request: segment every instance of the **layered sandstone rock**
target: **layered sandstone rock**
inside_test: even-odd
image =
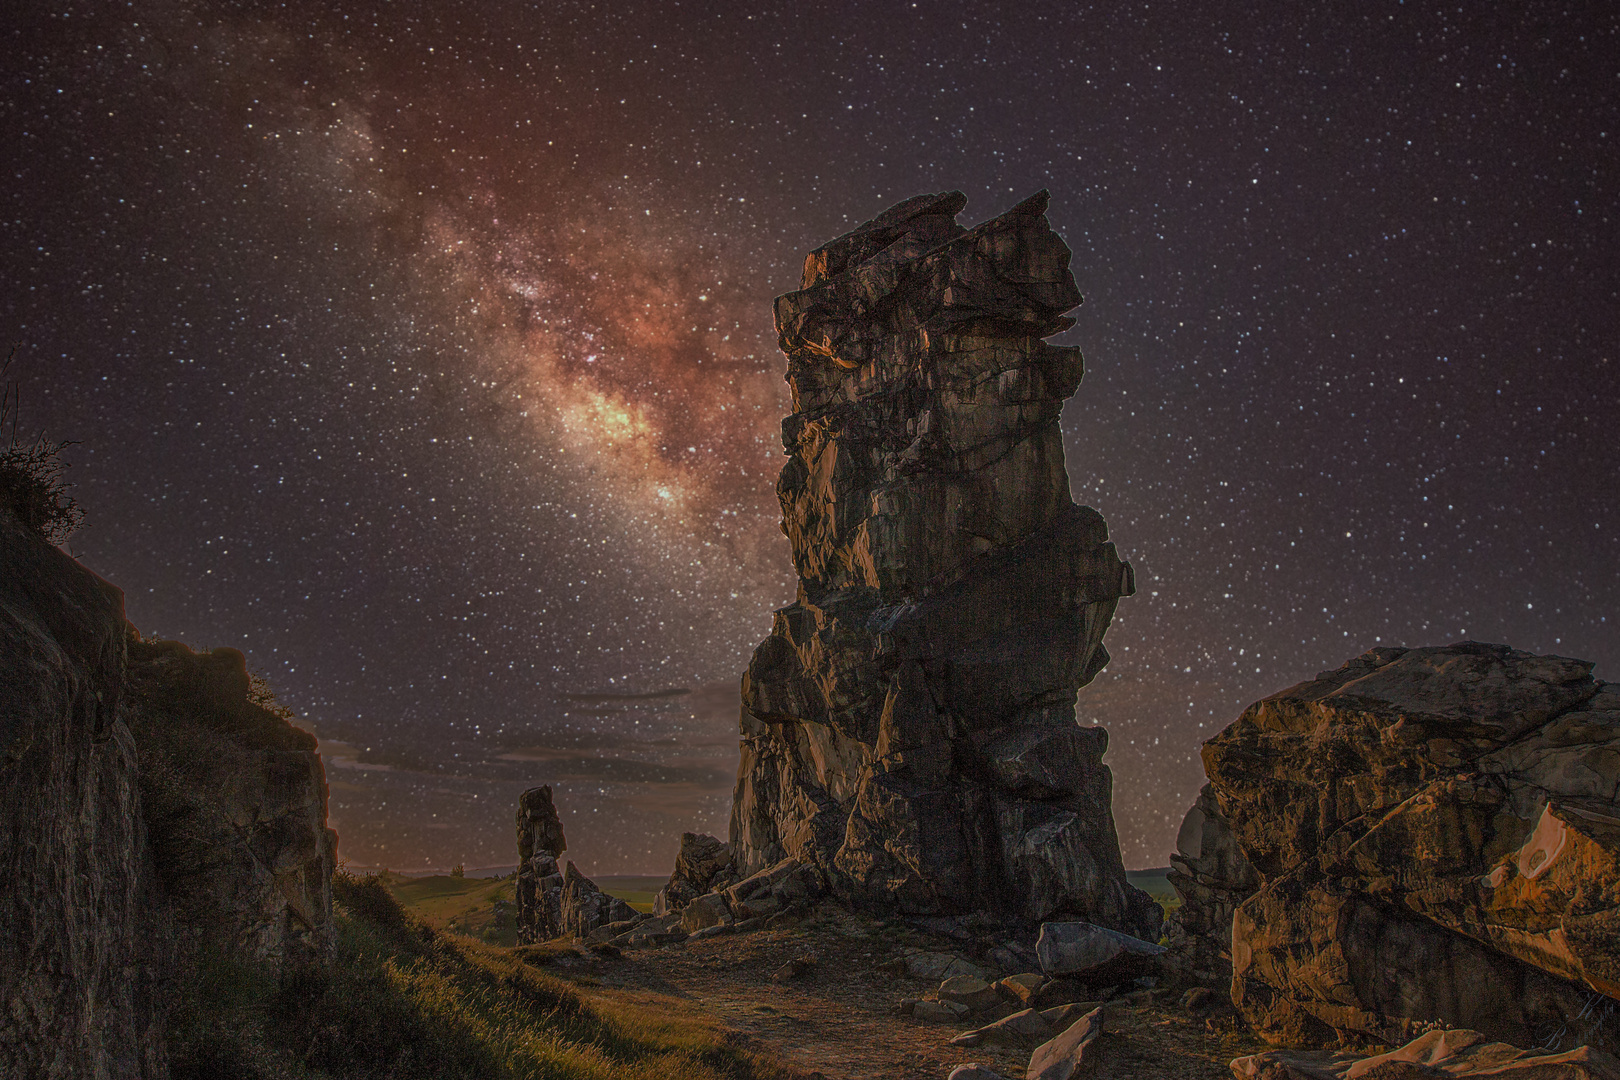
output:
[[[0,840],[6,887],[0,890],[0,1076],[166,1076],[165,1015],[176,985],[202,953],[279,968],[325,958],[333,937],[330,886],[336,837],[325,827],[326,785],[314,738],[253,701],[242,654],[227,648],[199,654],[175,643],[142,641],[124,619],[121,593],[0,511]]]
[[[1108,662],[1102,639],[1118,599],[1133,592],[1130,566],[1118,559],[1100,514],[1071,502],[1058,418],[1083,373],[1080,351],[1041,340],[1073,324],[1064,313],[1079,303],[1065,247],[1044,217],[1045,192],[968,231],[954,221],[967,200],[959,193],[914,197],[809,255],[800,290],[778,298],[775,313],[796,411],[782,425],[788,456],[777,489],[800,583],[798,601],[779,612],[743,679],[742,756],[731,824],[731,848],[741,875],[792,859],[817,869],[846,900],[875,909],[939,915],[983,911],[1023,923],[1074,916],[1154,939],[1160,909],[1125,881],[1113,821],[1105,732],[1075,723],[1075,694]]]
[[[519,866],[516,888],[516,923],[519,942],[527,943],[549,940],[563,933],[562,904],[564,877],[557,860],[567,848],[562,826],[554,807],[550,786],[538,786],[520,794],[516,818]]]
[[[155,989],[170,967],[145,915],[152,905],[153,890],[140,809],[136,747],[120,712],[125,651],[122,593],[31,532],[0,506],[0,868],[0,1075],[54,1077],[158,1075],[163,1068],[161,1006]]]
[[[153,864],[166,898],[194,946],[242,959],[278,964],[317,961],[329,953],[333,937],[331,878],[335,868],[336,835],[326,827],[328,791],[315,737],[253,699],[243,653],[225,647],[198,654],[179,642],[144,641],[132,633],[127,645],[126,687],[121,710],[139,750],[143,810],[151,842]]]
[[[1263,1035],[1295,1044],[1337,1037],[1403,1043],[1436,1020],[1520,1046],[1620,1043],[1609,1023],[1620,986],[1620,688],[1595,681],[1587,662],[1469,642],[1441,648],[1374,650],[1339,669],[1260,701],[1205,746],[1204,759],[1220,814],[1258,876],[1258,889],[1235,909],[1231,932],[1234,1001]]]
[[[1177,836],[1177,851],[1170,856],[1169,880],[1182,902],[1166,921],[1165,929],[1176,965],[1189,980],[1211,984],[1230,982],[1231,923],[1237,906],[1258,888],[1257,875],[1227,824],[1210,785],[1206,784],[1185,818]]]
[[[656,895],[653,914],[660,916],[680,911],[695,898],[706,893],[723,889],[736,882],[738,878],[733,868],[733,858],[730,846],[712,835],[683,833],[675,867],[668,882]]]

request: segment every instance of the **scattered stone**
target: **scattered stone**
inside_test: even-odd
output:
[[[1047,979],[1040,973],[1026,972],[1008,976],[998,981],[995,985],[999,993],[1006,999],[1019,1002],[1026,1006],[1033,1006],[1042,987]]]
[[[716,893],[710,893],[695,898],[686,904],[680,913],[680,926],[689,934],[694,934],[700,930],[722,924],[728,924],[733,920],[723,895]]]
[[[976,1030],[959,1034],[949,1040],[950,1045],[973,1047],[984,1041],[984,1034]]]
[[[801,913],[791,910],[777,912],[765,919],[765,928],[770,929],[780,929],[795,926],[803,921]]]
[[[816,964],[811,957],[796,957],[779,967],[771,976],[772,982],[783,983],[799,979],[811,972]]]
[[[1400,1045],[1434,1020],[1514,1045],[1536,1045],[1558,1030],[1570,1041],[1620,1053],[1620,1025],[1607,1024],[1592,995],[1620,996],[1620,688],[1592,678],[1590,663],[1474,641],[1440,647],[1375,649],[1339,668],[1259,701],[1203,747],[1211,794],[1193,808],[1200,860],[1226,866],[1207,877],[1234,883],[1242,869],[1211,830],[1226,829],[1255,873],[1255,890],[1238,902],[1231,919],[1232,998],[1246,1021],[1269,1042],[1315,1047],[1343,1038]]]
[[[1009,1080],[1004,1075],[978,1063],[967,1063],[955,1067],[948,1076],[946,1080]]]
[[[700,940],[735,933],[735,926],[725,923],[720,923],[707,926],[694,931],[688,935],[687,940]]]
[[[1050,1039],[1057,1028],[1040,1013],[1032,1009],[1026,1009],[964,1034],[975,1037],[975,1042],[967,1045],[976,1045],[980,1042],[1011,1047],[1033,1047]]]
[[[922,999],[908,998],[900,1000],[894,1007],[892,1011],[904,1016],[913,1016],[915,1009]]]
[[[1085,975],[1089,978],[1105,974],[1112,979],[1126,972],[1136,972],[1153,965],[1151,959],[1165,952],[1162,946],[1086,922],[1042,923],[1036,949],[1043,970],[1049,975]]]
[[[921,1000],[914,1005],[912,1015],[918,1019],[936,1022],[955,1022],[968,1016],[971,1012],[967,1006],[954,1002],[945,1001]]]
[[[953,954],[918,950],[913,950],[902,954],[901,961],[904,972],[912,978],[933,981],[963,975],[983,977],[985,973],[974,964]]]
[[[749,875],[789,858],[816,869],[859,908],[928,917],[987,912],[989,925],[1037,922],[1078,912],[1128,932],[1157,939],[1162,909],[1126,880],[1112,817],[1105,731],[1076,722],[1074,696],[1109,659],[1102,640],[1119,598],[1135,592],[1131,568],[1119,559],[1100,514],[1071,501],[1058,418],[1083,373],[1079,351],[1041,340],[1073,324],[1063,313],[1079,303],[1066,247],[1047,221],[1045,191],[969,231],[954,222],[966,196],[953,192],[910,199],[810,254],[799,290],[776,299],[776,321],[796,410],[782,427],[788,458],[777,488],[799,582],[798,601],[777,612],[770,636],[756,649],[742,684],[741,758],[731,826],[738,872]]]
[[[1620,1080],[1620,1058],[1585,1045],[1562,1053],[1523,1050],[1505,1043],[1493,1042],[1477,1031],[1451,1029],[1430,1032],[1391,1052],[1365,1058],[1346,1052],[1278,1050],[1232,1060],[1231,1068],[1237,1080],[1412,1080],[1489,1077],[1505,1080]]]
[[[1093,1000],[1068,1003],[1039,1010],[1041,1017],[1055,1030],[1062,1030],[1075,1020],[1094,1010],[1106,1006],[1102,1001]]]
[[[979,1012],[999,1004],[1001,998],[996,989],[979,976],[959,975],[946,979],[939,985],[938,996],[940,1000],[957,1002],[966,1006],[973,1012]]]
[[[1026,1073],[1026,1080],[1068,1080],[1072,1077],[1081,1076],[1095,1063],[1095,1048],[1103,1029],[1103,1009],[1098,1007],[1076,1020],[1058,1036],[1040,1046],[1033,1052]]]

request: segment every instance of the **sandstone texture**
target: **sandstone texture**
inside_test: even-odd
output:
[[[520,794],[516,818],[519,867],[516,888],[516,924],[519,941],[525,944],[549,940],[563,933],[562,911],[563,875],[557,861],[567,846],[560,820],[553,805],[550,786],[538,786]]]
[[[1274,1042],[1308,1046],[1336,1039],[1404,1044],[1436,1021],[1517,1046],[1617,1048],[1620,960],[1620,687],[1596,681],[1587,662],[1526,653],[1503,646],[1466,642],[1440,648],[1380,649],[1255,704],[1203,749],[1212,797],[1195,808],[1206,836],[1217,818],[1255,872],[1255,887],[1237,902],[1231,921],[1232,1000],[1257,1031]],[[1206,909],[1182,918],[1214,922],[1219,910],[1194,890],[1182,896]],[[1187,857],[1176,864],[1196,881],[1199,863]],[[1209,875],[1234,885],[1233,873]]]
[[[1222,815],[1210,784],[1205,785],[1180,828],[1168,878],[1183,902],[1166,921],[1165,931],[1175,960],[1190,980],[1214,985],[1229,983],[1231,975],[1230,951],[1232,921],[1237,905],[1256,891],[1259,879]]]
[[[151,871],[141,817],[136,746],[120,714],[126,641],[122,593],[19,524],[8,510],[0,509],[0,790],[0,987],[0,1075],[54,1077],[163,1075],[162,1013],[154,990],[167,965],[155,964],[153,929],[143,916],[153,903]]]
[[[0,511],[0,816],[0,861],[7,885],[0,893],[0,1076],[54,1077],[167,1077],[164,1029],[175,986],[202,953],[272,966],[322,961],[330,951],[335,836],[325,827],[326,785],[314,738],[254,701],[242,654],[226,648],[198,654],[174,642],[144,642],[123,617],[122,593]]]
[[[688,832],[683,834],[675,868],[668,882],[655,896],[654,915],[662,915],[679,911],[699,895],[725,888],[737,881],[731,849],[728,844],[713,836]]]
[[[1119,598],[1133,592],[1132,571],[1115,552],[1100,514],[1071,502],[1058,418],[1083,373],[1079,350],[1042,341],[1073,324],[1064,313],[1079,304],[1066,246],[1049,228],[1044,191],[991,221],[967,230],[954,221],[967,200],[958,192],[908,200],[808,256],[800,290],[777,298],[776,319],[796,410],[783,424],[786,463],[777,490],[800,584],[796,603],[778,611],[743,680],[742,752],[729,839],[736,872],[745,876],[790,859],[819,872],[838,896],[863,909],[927,916],[991,915],[999,925],[1076,917],[1156,941],[1160,908],[1125,881],[1112,817],[1105,731],[1075,722],[1076,692],[1108,662],[1102,639]]]
[[[317,961],[330,951],[333,936],[331,878],[335,868],[336,834],[326,827],[328,791],[315,737],[253,699],[243,653],[225,647],[198,654],[179,642],[148,641],[130,637],[122,710],[139,750],[142,798],[156,873],[177,921],[190,929],[194,946],[243,959],[276,963]]]
[[[1435,1030],[1392,1051],[1369,1057],[1344,1052],[1274,1051],[1235,1059],[1230,1065],[1237,1080],[1438,1080],[1442,1078],[1492,1077],[1502,1080],[1620,1080],[1620,1061],[1611,1054],[1585,1046],[1563,1052],[1529,1051],[1488,1039],[1484,1034],[1469,1030]]]

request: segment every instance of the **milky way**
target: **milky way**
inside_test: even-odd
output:
[[[804,253],[907,195],[960,188],[980,221],[1044,186],[1087,302],[1063,341],[1083,346],[1089,374],[1063,418],[1074,497],[1102,509],[1140,584],[1108,639],[1115,662],[1081,697],[1081,717],[1110,727],[1120,835],[1130,866],[1161,865],[1201,778],[1197,747],[1249,701],[1379,644],[1485,639],[1590,659],[1615,677],[1620,593],[1616,216],[1618,16],[1591,4],[1457,12],[1413,5],[1323,5],[1250,23],[1190,2],[1087,8],[948,5],[202,4],[25,5],[8,26],[3,326],[18,349],[26,421],[73,440],[70,476],[90,521],[70,550],[125,591],[129,617],[143,632],[241,649],[323,740],[342,855],[358,865],[509,864],[516,792],[552,781],[578,862],[592,873],[665,871],[681,829],[723,831],[735,761],[736,679],[793,583],[773,491],[786,400],[769,299],[795,286]]]

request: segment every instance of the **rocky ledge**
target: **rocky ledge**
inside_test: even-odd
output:
[[[776,299],[776,318],[796,410],[782,425],[787,454],[777,490],[799,580],[798,600],[780,611],[742,680],[742,755],[731,821],[730,870],[740,880],[792,860],[860,909],[928,916],[981,916],[1001,926],[1075,917],[1156,941],[1161,909],[1126,882],[1112,817],[1105,731],[1075,722],[1076,692],[1108,662],[1103,637],[1119,598],[1133,592],[1131,567],[1118,558],[1099,513],[1071,502],[1058,418],[1084,370],[1079,351],[1042,340],[1073,324],[1064,313],[1079,304],[1067,249],[1047,223],[1045,191],[971,230],[955,223],[966,197],[954,192],[911,198],[808,256],[800,290]],[[696,879],[671,882],[676,895],[714,887]]]
[[[1399,1045],[1440,1024],[1518,1046],[1620,1048],[1620,686],[1595,681],[1588,662],[1472,642],[1436,648],[1374,650],[1331,672],[1259,701],[1203,748],[1210,785],[1189,816],[1177,861],[1183,937],[1229,929],[1233,1002],[1259,1033],[1274,1043],[1296,1046],[1342,1041]]]

